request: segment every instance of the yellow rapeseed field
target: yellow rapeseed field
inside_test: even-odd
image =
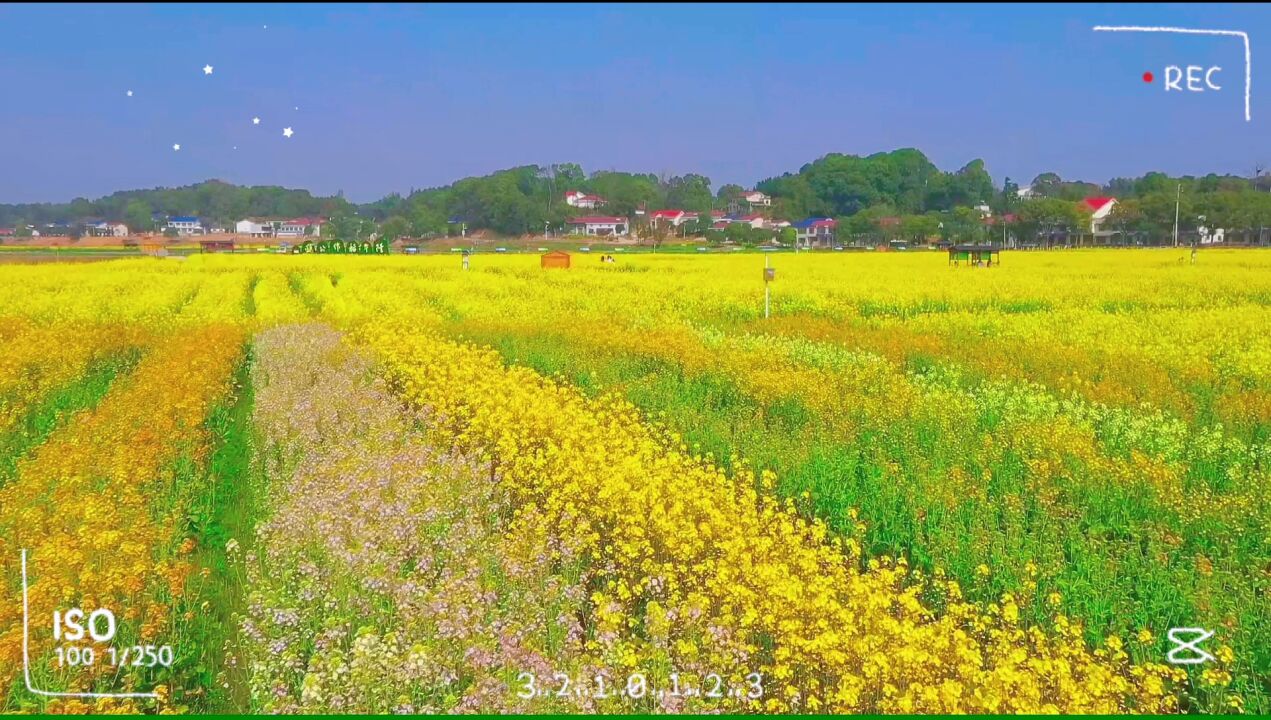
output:
[[[542,270],[534,256],[417,257],[222,256],[0,266],[0,558],[7,598],[0,606],[0,709],[310,712],[1271,712],[1271,254],[1254,251],[1163,251],[1008,252],[994,268],[951,267],[935,252],[775,255],[770,317],[764,317],[763,257],[620,253],[615,264],[577,253],[570,270]],[[114,612],[119,636],[97,644],[93,666],[68,666],[48,619],[70,607]],[[24,682],[20,552],[28,552],[32,681],[54,692],[150,692],[158,698],[34,697]],[[109,646],[173,646],[173,662],[120,668],[104,662]],[[1211,631],[1203,664],[1170,664],[1171,628]]]

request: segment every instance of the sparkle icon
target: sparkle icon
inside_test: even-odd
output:
[[[132,97],[133,96],[133,92],[132,90],[128,90],[126,93],[126,94],[128,97]]]
[[[209,64],[204,66],[203,70],[206,76],[207,75],[211,75],[213,72],[213,68],[214,67]]]
[[[180,144],[174,144],[172,147],[174,151],[179,151],[181,147]]]
[[[252,122],[255,126],[260,124],[260,118],[258,117],[253,117]]]
[[[292,128],[288,127],[283,130],[283,134],[284,136],[289,138],[293,135],[293,131]]]

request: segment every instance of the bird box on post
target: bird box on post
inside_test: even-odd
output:
[[[765,283],[775,280],[775,268],[768,267],[764,269],[764,279]]]

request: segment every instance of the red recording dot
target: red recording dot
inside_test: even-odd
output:
[[[1142,78],[1145,83],[1151,83],[1154,78],[1153,74],[1149,71],[1143,73]]]

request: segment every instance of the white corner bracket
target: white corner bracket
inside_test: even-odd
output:
[[[1244,31],[1163,27],[1127,26],[1094,26],[1093,31],[1120,32],[1163,32],[1238,37],[1242,39],[1244,47],[1246,72],[1245,77],[1245,119],[1247,123],[1251,121],[1250,97],[1251,93],[1251,52],[1248,34]]]
[[[23,598],[23,663],[24,679],[27,690],[36,695],[48,697],[113,698],[159,698],[158,692],[137,693],[127,693],[55,692],[42,690],[33,686],[31,678],[29,654],[29,608],[27,570],[27,550],[22,548],[21,553],[22,587]]]

